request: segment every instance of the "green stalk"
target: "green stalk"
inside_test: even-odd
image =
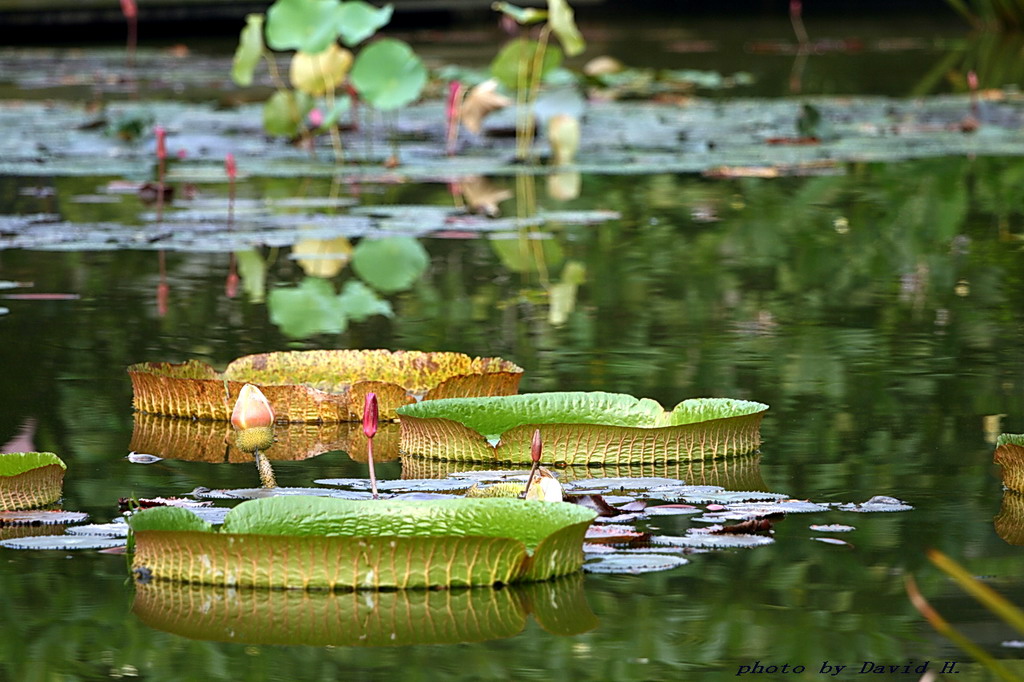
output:
[[[524,140],[519,158],[526,159],[531,149],[535,130],[534,113],[534,106],[538,97],[543,68],[543,61],[546,51],[546,47],[552,30],[549,24],[545,24],[538,38],[538,45],[534,55],[532,70],[526,105],[526,123],[524,131]]]

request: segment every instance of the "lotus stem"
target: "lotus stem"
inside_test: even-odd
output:
[[[535,429],[532,439],[531,446],[531,452],[532,466],[523,492],[521,498],[526,499],[533,481],[535,477],[540,464],[542,452],[542,443],[540,429]]]
[[[535,127],[535,117],[533,109],[537,99],[543,70],[543,62],[549,37],[552,30],[549,24],[545,24],[538,38],[538,45],[534,55],[532,70],[530,74],[531,80],[527,94],[526,105],[526,115],[521,158],[525,160],[529,155],[532,145]]]
[[[129,68],[134,66],[136,48],[137,44],[137,31],[138,27],[137,12],[137,5],[135,0],[122,0],[120,2],[122,13],[126,20],[127,26],[126,55],[126,64]]]
[[[276,488],[277,484],[275,476],[271,465],[269,459],[258,450],[254,450],[254,456],[262,487],[267,488]]]
[[[371,392],[366,395],[364,402],[363,422],[362,423],[364,435],[368,438],[368,467],[373,499],[379,499],[376,481],[373,453],[373,438],[378,430],[379,414],[377,395],[373,392]]]

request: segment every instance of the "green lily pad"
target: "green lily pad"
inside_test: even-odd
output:
[[[66,468],[65,464],[57,455],[47,452],[0,453],[0,510],[11,511],[43,506],[55,502],[61,497],[63,479]]]
[[[506,44],[491,63],[491,73],[502,85],[512,91],[516,91],[520,80],[520,69],[524,72],[524,82],[530,83],[534,76],[534,66],[539,45],[536,41],[523,38],[519,38]],[[548,44],[541,59],[539,77],[542,78],[561,64],[563,57],[562,50],[555,45]]]
[[[338,0],[276,0],[267,11],[266,34],[267,43],[273,50],[297,50],[312,54],[320,53],[338,38],[338,19],[342,9]]]
[[[343,43],[351,47],[355,46],[373,35],[390,21],[393,13],[393,5],[388,5],[378,8],[362,0],[351,0],[347,2],[341,2],[341,6],[336,16],[337,29]]]
[[[377,41],[361,50],[351,70],[350,77],[353,86],[365,100],[377,109],[386,110],[398,108],[409,104],[418,98],[427,81],[427,70],[423,63],[410,46],[402,41],[388,38]]]
[[[362,239],[352,253],[352,267],[358,276],[382,293],[390,293],[409,289],[423,274],[429,264],[429,255],[419,241],[410,237],[391,237],[380,239]]]
[[[403,451],[414,455],[461,461],[530,463],[530,447],[534,430],[540,429],[544,447],[544,462],[559,464],[631,464],[669,462],[744,454],[755,450],[760,442],[760,423],[768,406],[757,402],[716,398],[691,399],[681,402],[670,412],[655,401],[626,395],[598,392],[554,392],[513,396],[454,399],[407,405],[396,411],[401,418]]]
[[[262,56],[264,47],[263,40],[263,31],[264,15],[255,13],[247,15],[246,24],[241,33],[238,46],[234,55],[231,72],[232,79],[237,85],[248,86],[252,84],[255,70]]]
[[[217,530],[185,509],[172,507],[151,508],[133,515],[129,522],[135,534],[134,573],[154,578],[217,585],[289,588],[366,589],[485,585],[541,580],[578,571],[582,562],[582,539],[595,513],[574,505],[510,499],[405,501],[358,501],[298,496],[253,500],[240,504],[227,514],[223,525]]]

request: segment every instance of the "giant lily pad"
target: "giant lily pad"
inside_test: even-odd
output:
[[[193,360],[180,364],[164,363],[139,363],[128,368],[133,387],[135,409],[142,412],[208,420],[228,420],[235,401],[244,383],[256,384],[268,398],[279,421],[316,423],[361,420],[365,394],[377,393],[381,418],[394,419],[396,407],[416,401],[465,396],[508,395],[517,392],[522,369],[513,363],[497,358],[473,358],[459,353],[375,350],[319,350],[271,353],[247,356],[234,360],[222,374],[206,363]]]
[[[33,508],[53,503],[61,497],[63,479],[66,465],[57,455],[47,452],[22,452],[0,454],[0,510],[8,511]]]
[[[371,597],[355,592],[305,592],[290,590],[236,590],[228,588],[163,581],[138,582],[132,611],[145,625],[194,639],[257,644],[320,646],[397,646],[478,642],[514,636],[524,629],[529,612],[546,630],[570,636],[593,628],[598,622],[586,602],[582,576],[577,575],[537,584],[509,586],[503,589],[409,590],[382,592]]]
[[[582,540],[595,512],[574,505],[513,499],[404,501],[350,500],[288,495],[243,502],[227,514],[223,525],[216,529],[183,507],[158,507],[139,512],[129,520],[135,535],[134,572],[154,578],[216,585],[288,588],[367,589],[486,585],[542,580],[579,571],[582,561]]]
[[[768,406],[758,402],[710,398],[685,400],[668,412],[654,400],[601,392],[554,392],[501,397],[453,399],[405,406],[396,411],[401,416],[402,450],[415,455],[461,461],[530,463],[530,445],[534,430],[540,429],[544,445],[544,462],[560,464],[633,464],[671,462],[751,453],[760,445],[760,423]]]
[[[1019,492],[1024,492],[1024,434],[1004,434],[999,435],[997,439],[997,445],[994,455],[994,461],[1001,466],[1001,475],[1003,483],[1007,488]]]

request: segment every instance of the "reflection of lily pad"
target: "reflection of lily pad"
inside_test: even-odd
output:
[[[373,315],[392,316],[391,306],[358,281],[347,281],[340,294],[336,294],[332,283],[316,277],[308,277],[297,287],[275,289],[270,292],[268,300],[271,321],[282,329],[284,333],[293,338],[304,338],[320,333],[340,333],[347,329],[349,321],[362,321]]]
[[[573,505],[511,499],[416,501],[357,501],[300,496],[270,498],[244,502],[229,512],[219,531],[182,507],[158,507],[137,513],[129,520],[135,535],[134,571],[155,578],[207,584],[288,588],[347,588],[366,589],[485,585],[541,580],[578,571],[582,562],[582,540],[595,512]]]
[[[754,451],[760,443],[760,423],[768,406],[760,403],[728,399],[694,399],[684,401],[668,412],[657,401],[627,395],[596,392],[558,392],[499,397],[456,399],[411,405],[400,408],[403,451],[420,456],[463,461],[530,463],[530,444],[535,429],[540,429],[543,438],[545,462],[563,464],[632,464],[668,462],[743,454]]]
[[[524,629],[529,612],[547,631],[570,636],[593,628],[598,622],[586,602],[582,576],[570,576],[554,581],[495,589],[486,588],[453,590],[407,590],[382,592],[370,598],[357,592],[303,592],[291,590],[235,590],[230,588],[159,581],[137,584],[133,612],[146,625],[193,639],[258,644],[318,646],[398,646],[476,642],[515,636]]]
[[[253,454],[243,452],[236,447],[233,427],[227,421],[197,421],[137,412],[134,416],[134,427],[129,448],[136,452],[151,453],[162,458],[213,463],[226,462],[252,464]],[[357,432],[362,436],[362,430],[347,423],[334,422],[319,424],[291,424],[277,426],[274,431],[275,445],[263,453],[269,460],[305,460],[330,451],[346,449],[350,437]]]
[[[409,288],[423,274],[429,263],[429,257],[424,247],[417,240],[410,237],[391,237],[380,239],[365,239],[359,242],[352,255],[352,266],[356,273],[377,290],[387,293],[401,291]]]
[[[56,501],[61,497],[63,480],[66,464],[55,454],[46,452],[0,453],[0,510],[18,510],[42,506]]]
[[[269,400],[279,421],[316,423],[361,420],[365,394],[376,391],[382,419],[394,419],[396,407],[420,398],[426,400],[464,396],[509,395],[517,391],[522,369],[510,362],[497,358],[473,358],[459,353],[375,350],[324,350],[271,353],[243,357],[231,362],[222,374],[207,364],[193,360],[181,364],[161,363],[139,363],[128,368],[133,387],[135,409],[142,412],[209,420],[228,420],[242,385],[247,382],[257,385]]]
[[[1000,434],[997,440],[997,445],[994,455],[994,461],[1001,466],[1001,475],[1003,483],[1007,488],[1019,492],[1024,492],[1024,434]]]
[[[1024,494],[1010,490],[1004,492],[999,513],[993,521],[996,532],[1007,543],[1013,545],[1024,545]]]

